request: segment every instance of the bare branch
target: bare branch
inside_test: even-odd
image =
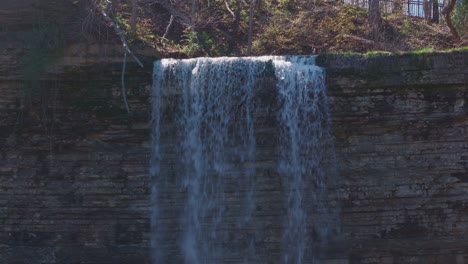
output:
[[[236,17],[235,13],[231,10],[227,1],[225,0],[224,1],[225,5],[228,11],[233,17],[233,18],[237,18]]]
[[[139,66],[143,68],[143,64],[141,62],[134,54],[130,49],[127,41],[125,35],[125,33],[121,28],[114,16],[111,18],[104,9],[99,6],[95,3],[96,7],[101,13],[105,20],[113,26],[116,33],[120,38],[123,46],[126,52],[131,55],[133,59],[137,62]],[[108,9],[110,9],[111,4],[112,3],[108,2]]]
[[[170,20],[165,30],[165,32],[162,37],[164,39],[166,39],[166,37],[169,31],[171,26],[172,26],[174,18],[174,15],[171,15]]]

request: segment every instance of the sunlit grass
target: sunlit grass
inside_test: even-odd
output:
[[[437,50],[431,47],[428,47],[410,51],[396,52],[390,52],[386,51],[374,50],[368,51],[364,53],[354,52],[333,52],[325,53],[318,55],[319,59],[322,59],[326,57],[341,56],[345,57],[352,56],[376,57],[380,56],[401,55],[420,55],[429,54],[446,53],[464,51],[468,51],[468,46],[463,46],[463,47],[441,50]]]

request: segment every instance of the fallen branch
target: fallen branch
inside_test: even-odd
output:
[[[115,15],[111,18],[104,9],[95,4],[95,7],[99,10],[106,21],[112,25],[116,33],[120,38],[123,46],[126,52],[126,53],[130,54],[135,61],[136,61],[139,66],[143,68],[143,64],[141,62],[134,54],[130,49],[128,43],[126,39],[125,33],[121,28],[115,18]],[[109,8],[112,4],[108,1],[108,9],[112,9],[113,8]]]

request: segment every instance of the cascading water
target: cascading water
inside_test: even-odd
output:
[[[307,215],[314,213],[322,216],[313,220],[313,232],[320,237],[326,237],[328,230],[329,213],[327,209],[325,200],[327,187],[325,183],[324,169],[321,163],[323,159],[323,154],[330,149],[330,142],[328,108],[323,70],[315,65],[314,57],[295,57],[287,61],[274,61],[276,71],[278,95],[282,108],[280,112],[281,139],[280,146],[279,172],[285,180],[285,194],[287,201],[287,215],[282,238],[283,244],[283,263],[306,263],[317,262],[313,255],[308,257],[308,261],[305,261],[305,254],[314,250],[307,249],[310,242],[308,236]]]
[[[282,263],[318,263],[313,244],[326,236],[332,213],[327,208],[326,171],[322,162],[330,157],[330,144],[328,109],[323,70],[315,65],[313,57],[258,57],[254,58],[204,58],[184,60],[162,60],[155,62],[153,93],[153,151],[151,163],[152,187],[152,244],[153,263],[265,263],[270,250],[279,250]],[[265,212],[265,202],[280,199],[281,206],[271,212]],[[257,138],[276,130],[272,139]],[[267,117],[276,111],[276,118]],[[275,94],[270,94],[264,89],[269,89]],[[280,183],[276,188],[274,182]]]

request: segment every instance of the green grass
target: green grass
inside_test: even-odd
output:
[[[427,47],[425,48],[424,48],[412,51],[403,52],[402,54],[418,55],[434,53],[438,51],[435,50],[431,47]]]
[[[369,51],[363,54],[364,55],[369,57],[376,56],[386,56],[394,54],[394,53],[386,51],[381,51],[377,50],[375,51]]]
[[[365,57],[369,58],[383,56],[387,56],[395,54],[387,51],[374,50],[376,51],[367,51],[366,53],[352,52],[332,52],[319,54],[317,57],[317,62],[323,61],[331,57]]]
[[[420,55],[427,54],[442,53],[446,53],[464,51],[468,51],[468,46],[463,46],[465,47],[460,47],[456,48],[441,50],[436,50],[432,48],[423,48],[418,50],[412,51],[404,52],[401,54]]]
[[[461,47],[450,49],[444,50],[441,52],[451,52],[464,51],[468,51],[468,46],[463,46],[465,47]]]
[[[319,54],[316,61],[321,61],[326,59],[326,58],[338,56],[344,57],[353,56],[376,57],[380,56],[401,55],[419,55],[439,53],[446,53],[462,51],[468,51],[468,46],[463,46],[465,47],[460,47],[451,49],[441,50],[436,50],[432,47],[428,47],[416,50],[393,53],[392,52],[376,50],[374,51],[367,51],[366,53],[352,52],[332,52]]]

